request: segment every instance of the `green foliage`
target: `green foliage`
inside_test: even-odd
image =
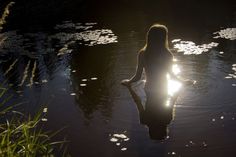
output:
[[[41,112],[37,114],[32,118],[31,116],[26,116],[19,112],[13,111],[13,108],[15,105],[8,107],[5,103],[11,98],[6,95],[6,88],[0,88],[0,121],[1,119],[0,128],[0,157],[34,157],[38,156],[43,157],[54,157],[56,151],[57,153],[60,148],[63,152],[63,145],[65,142],[65,140],[53,142],[52,137],[56,135],[60,130],[56,132],[52,133],[46,132],[42,130],[42,122],[41,120],[42,116]],[[9,121],[6,117],[7,116],[11,117]]]
[[[56,132],[52,133],[43,131],[41,119],[42,117],[41,111],[32,118],[21,113],[13,110],[17,106],[21,104],[13,104],[7,105],[12,96],[7,95],[7,89],[3,87],[3,84],[0,84],[0,157],[39,157],[37,156],[44,157],[54,157],[56,152],[59,153],[60,148],[63,152],[61,156],[66,156],[66,151],[62,149],[64,149],[63,145],[65,142],[65,140],[53,142],[52,137],[56,135],[60,130]],[[4,12],[0,18],[0,32],[3,28],[3,26],[6,22],[6,18],[9,14],[9,9],[15,2],[10,2],[5,8]],[[5,40],[0,38],[0,44]]]

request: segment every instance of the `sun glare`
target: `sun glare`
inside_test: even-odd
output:
[[[166,102],[166,106],[169,107],[170,105],[170,98],[168,98]]]
[[[169,97],[173,97],[180,89],[182,87],[182,83],[179,81],[173,78],[172,79],[168,73],[167,75],[167,89],[168,95]],[[172,70],[175,75],[178,75],[181,71],[177,64],[175,64],[172,66]],[[170,99],[168,99],[166,103],[167,108],[169,105],[170,107]],[[143,80],[144,83],[146,83],[146,80]]]
[[[172,96],[177,92],[179,91],[182,85],[180,82],[169,78],[168,81],[168,95]]]
[[[169,96],[173,96],[175,93],[179,91],[182,85],[179,81],[172,78],[171,78],[169,74],[167,74],[168,86],[168,94]],[[172,66],[172,70],[175,75],[179,74],[180,72],[180,70],[177,64],[175,64]]]
[[[172,72],[176,75],[177,75],[181,72],[180,69],[177,64],[174,64],[172,67]]]

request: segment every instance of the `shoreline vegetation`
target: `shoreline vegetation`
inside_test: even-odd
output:
[[[54,132],[44,131],[43,126],[43,111],[39,112],[33,116],[29,115],[25,115],[22,113],[14,110],[15,107],[22,104],[9,104],[9,100],[11,99],[12,95],[7,94],[8,88],[7,90],[1,82],[0,87],[0,156],[7,157],[34,157],[38,156],[47,157],[53,157],[58,155],[61,156],[68,156],[65,145],[66,141],[64,138],[62,141],[53,141],[54,136],[58,134],[62,129]],[[6,6],[0,18],[0,33],[3,29],[3,25],[6,24],[6,19],[10,13],[9,9],[16,3],[14,2],[9,2]],[[0,38],[0,45],[5,40]]]
[[[6,19],[8,16],[10,12],[9,10],[15,3],[16,2],[12,2],[8,3],[4,10],[0,19],[0,31],[3,29],[3,25],[6,23]]]
[[[53,141],[54,136],[56,136],[62,129],[55,132],[45,131],[43,129],[43,124],[45,123],[43,120],[43,111],[40,111],[32,117],[29,115],[25,115],[19,111],[15,111],[14,108],[22,104],[23,103],[15,104],[7,104],[12,96],[7,95],[7,89],[2,87],[0,84],[0,156],[7,157],[34,157],[38,156],[47,157],[56,157],[55,153],[56,154],[60,154],[60,156],[68,156],[66,150],[65,144],[67,140],[63,139],[62,141]]]

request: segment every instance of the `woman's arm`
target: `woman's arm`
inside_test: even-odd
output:
[[[138,56],[137,62],[136,71],[135,75],[129,79],[122,80],[121,84],[122,83],[124,85],[130,85],[130,83],[135,82],[141,79],[142,74],[144,66],[144,61],[143,54],[141,51]]]
[[[143,53],[139,53],[137,61],[136,73],[135,74],[130,80],[130,83],[135,82],[141,79],[142,74],[144,66],[144,62],[143,64],[144,60],[143,57]]]

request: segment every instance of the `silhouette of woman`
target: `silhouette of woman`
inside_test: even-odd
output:
[[[174,96],[170,99],[168,96],[168,84],[167,74],[172,78],[177,80],[185,84],[192,84],[193,82],[189,80],[183,80],[179,78],[172,72],[172,68],[173,56],[169,49],[168,42],[168,30],[166,26],[158,24],[153,24],[150,28],[146,36],[146,43],[144,47],[140,51],[138,55],[138,61],[135,75],[130,79],[121,80],[121,84],[127,86],[136,104],[139,111],[140,118],[140,122],[147,125],[149,128],[149,133],[151,138],[158,139],[163,139],[167,134],[166,127],[170,122],[172,118],[173,107],[176,99],[177,95]],[[145,71],[146,82],[145,83],[144,88],[146,95],[146,105],[145,109],[143,108],[141,98],[132,88],[131,83],[139,81],[141,79],[143,71]],[[168,103],[168,108],[166,103]]]
[[[147,97],[149,97],[153,94],[158,94],[158,95],[162,94],[166,95],[167,93],[167,85],[166,87],[167,77],[166,79],[167,72],[172,77],[180,81],[182,81],[173,74],[172,70],[172,66],[173,56],[169,49],[168,42],[168,30],[166,26],[158,24],[155,24],[150,27],[146,37],[146,42],[145,46],[141,49],[138,55],[138,61],[135,75],[130,79],[126,79],[121,82],[124,85],[128,86],[132,83],[137,81],[141,79],[142,74],[143,70],[145,70],[146,80],[145,87],[145,91],[147,95]],[[158,86],[158,91],[157,89]]]

